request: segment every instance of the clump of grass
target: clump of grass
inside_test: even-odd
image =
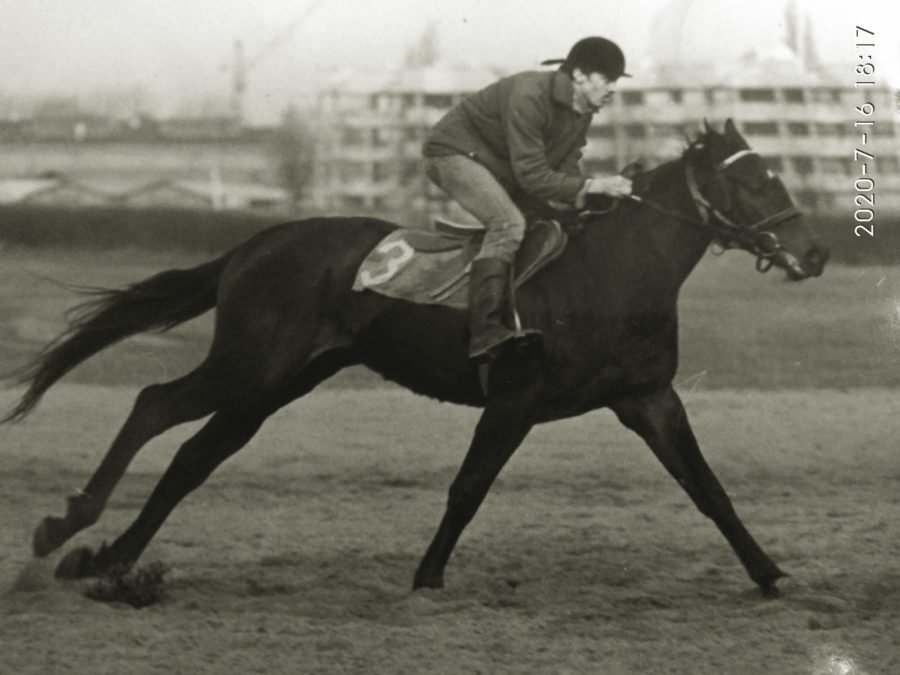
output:
[[[107,602],[121,602],[136,608],[140,608],[155,604],[164,598],[163,581],[168,569],[163,563],[156,561],[142,567],[129,570],[115,569],[85,590],[85,596],[98,601]]]

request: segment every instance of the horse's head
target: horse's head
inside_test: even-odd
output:
[[[781,180],[767,168],[762,158],[751,150],[730,119],[725,122],[724,133],[719,133],[706,124],[706,132],[693,142],[686,153],[688,181],[692,196],[708,225],[715,233],[716,240],[725,248],[742,248],[757,256],[757,269],[765,272],[773,265],[783,268],[790,279],[797,280],[820,275],[829,256],[829,250],[821,245],[802,213],[796,208]]]

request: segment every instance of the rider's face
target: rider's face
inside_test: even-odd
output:
[[[610,80],[603,74],[596,72],[586,75],[576,67],[573,72],[573,81],[576,107],[595,109],[601,108],[611,100],[616,88],[616,80]]]

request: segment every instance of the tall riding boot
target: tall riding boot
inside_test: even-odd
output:
[[[536,339],[539,335],[539,331],[529,331],[517,330],[513,327],[515,323],[512,290],[511,264],[499,258],[479,258],[472,262],[470,277],[469,303],[470,339],[469,356],[474,359],[490,360],[494,358],[504,349],[512,344]]]

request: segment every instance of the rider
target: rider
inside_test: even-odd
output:
[[[528,334],[513,327],[512,264],[525,232],[526,221],[516,202],[528,199],[582,206],[589,192],[619,197],[631,194],[631,181],[619,175],[592,177],[581,174],[579,162],[593,114],[611,100],[618,78],[626,76],[624,54],[614,42],[601,37],[589,37],[576,42],[565,59],[545,60],[542,65],[561,64],[557,71],[530,71],[507,76],[464,99],[444,115],[429,132],[423,148],[426,175],[486,227],[481,249],[472,264],[470,282],[470,358],[481,360],[494,359],[503,348]]]

